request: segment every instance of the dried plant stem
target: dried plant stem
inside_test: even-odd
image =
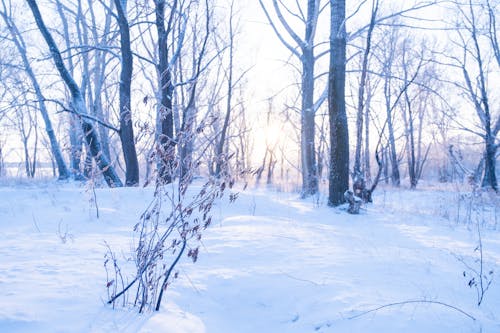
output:
[[[158,297],[158,301],[155,308],[155,311],[159,311],[163,295],[164,289],[165,291],[170,276],[174,268],[178,262],[185,250],[187,242],[185,238],[184,237],[182,247],[177,256],[174,262],[172,263],[167,272],[164,280],[161,287],[159,296]]]
[[[463,310],[459,308],[449,304],[442,302],[438,301],[426,300],[409,300],[406,301],[391,303],[380,306],[373,309],[368,310],[356,315],[346,318],[350,320],[358,318],[363,316],[380,310],[386,308],[396,306],[411,304],[434,304],[442,306],[456,311],[464,315],[474,321],[477,319],[471,315]]]

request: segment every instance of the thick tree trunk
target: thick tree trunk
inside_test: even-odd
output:
[[[345,0],[339,0],[331,3],[331,23],[330,46],[329,89],[328,95],[330,128],[330,147],[331,151],[330,158],[329,191],[329,205],[336,206],[345,202],[344,192],[349,189],[349,143],[347,119],[345,105],[345,88],[346,44],[345,9]]]
[[[72,96],[72,105],[74,110],[80,115],[85,116],[87,112],[83,97],[79,88],[73,78],[67,70],[65,66],[59,50],[56,44],[44,23],[37,4],[35,0],[27,0],[35,19],[36,23],[46,42],[49,47],[54,62],[62,78],[66,84]],[[93,157],[102,173],[108,185],[111,187],[123,186],[114,169],[102,152],[99,140],[97,136],[92,123],[82,117],[81,122],[83,133]]]
[[[81,167],[82,153],[82,143],[83,145],[82,139],[80,122],[75,114],[70,114],[69,119],[69,123],[70,127],[69,130],[70,152],[70,168],[71,172],[76,180],[84,180],[84,177],[82,173]]]
[[[483,180],[482,181],[482,187],[487,187],[491,188],[496,191],[498,190],[498,186],[496,176],[496,153],[497,149],[491,136],[487,136],[486,140],[485,163]]]
[[[139,171],[138,160],[135,146],[131,107],[131,85],[133,69],[133,58],[131,48],[130,34],[126,8],[126,0],[115,0],[115,4],[118,14],[118,20],[120,31],[121,66],[120,83],[120,136],[125,164],[126,175],[125,186],[137,186],[139,183]]]
[[[317,0],[308,0],[307,7],[307,16],[305,36],[305,43],[302,44],[302,55],[301,59],[302,65],[302,84],[301,135],[302,174],[303,179],[302,194],[304,196],[313,195],[317,193],[319,184],[318,179],[318,173],[316,161],[315,128],[314,89],[314,85],[315,79],[314,75],[315,68],[314,39],[318,17],[319,3]]]

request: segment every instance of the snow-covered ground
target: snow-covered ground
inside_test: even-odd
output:
[[[151,188],[96,189],[97,206],[91,189],[72,184],[49,182],[45,184],[0,186],[0,332],[124,332],[227,333],[284,332],[437,332],[500,332],[500,227],[496,227],[497,208],[486,203],[479,210],[469,205],[468,193],[429,187],[418,191],[380,189],[375,193],[374,204],[367,206],[358,217],[326,206],[323,198],[300,200],[295,194],[262,190],[245,190],[235,203],[221,202],[213,209],[214,223],[204,234],[198,262],[194,264],[186,257],[178,268],[179,277],[168,290],[162,310],[158,313],[138,314],[137,309],[107,306],[106,272],[103,267],[106,241],[121,257],[128,257],[132,248],[132,228],[152,196]],[[476,288],[467,286],[474,269],[479,269],[478,235],[473,223],[467,223],[467,215],[472,220],[480,219],[484,253],[483,272],[493,271],[493,281],[480,308],[477,304]]]

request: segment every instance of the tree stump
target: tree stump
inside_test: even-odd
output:
[[[359,214],[359,211],[362,203],[362,199],[354,195],[355,194],[351,191],[349,190],[344,193],[344,197],[347,202],[348,202],[349,206],[347,211],[351,214]]]

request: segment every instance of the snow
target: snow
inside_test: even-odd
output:
[[[485,270],[493,270],[495,276],[481,306],[477,306],[476,290],[469,287],[463,273],[468,270],[460,259],[477,268],[477,234],[474,224],[462,222],[466,205],[461,191],[429,187],[415,191],[381,188],[374,193],[374,203],[363,207],[361,215],[348,215],[345,210],[327,207],[323,197],[300,200],[296,194],[259,189],[242,191],[234,204],[222,199],[213,210],[214,222],[204,235],[198,262],[194,264],[186,257],[178,267],[179,277],[167,291],[161,312],[138,314],[136,308],[107,305],[106,273],[103,266],[107,243],[122,258],[130,258],[133,247],[133,228],[152,197],[151,188],[96,189],[96,202],[91,188],[71,183],[46,182],[34,185],[8,184],[0,188],[0,332],[173,332],[177,333],[274,332],[500,332],[500,252],[499,231],[494,220],[496,206],[482,209],[489,220],[483,223],[482,234]]]

